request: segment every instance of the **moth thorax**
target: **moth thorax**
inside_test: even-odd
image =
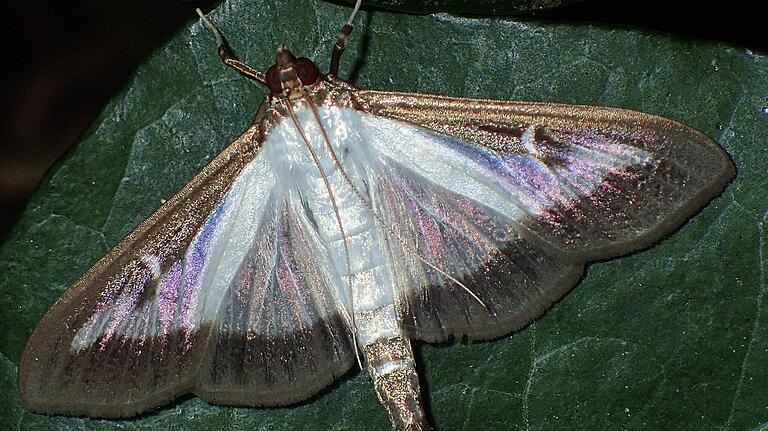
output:
[[[320,73],[313,61],[305,57],[297,58],[293,55],[285,45],[281,45],[277,48],[275,64],[268,69],[266,73],[266,83],[273,95],[289,94],[293,91],[303,86],[309,86],[315,84],[320,77]]]

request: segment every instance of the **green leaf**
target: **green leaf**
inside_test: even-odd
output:
[[[735,161],[739,173],[729,188],[682,228],[650,250],[591,266],[584,281],[543,317],[520,332],[493,342],[420,347],[418,355],[431,413],[440,429],[538,430],[655,429],[696,430],[751,430],[768,428],[768,311],[765,306],[768,145],[768,58],[743,49],[656,34],[591,26],[432,16],[403,16],[378,12],[361,18],[342,63],[342,75],[351,73],[360,87],[466,96],[610,105],[656,113],[691,125],[720,142]],[[76,147],[47,174],[20,221],[0,251],[0,323],[0,429],[201,430],[387,430],[390,426],[366,376],[357,372],[305,403],[285,408],[259,409],[209,406],[192,396],[140,418],[120,421],[44,416],[28,413],[19,405],[15,373],[27,337],[47,308],[75,278],[152,211],[249,124],[265,91],[219,63],[212,35],[195,22],[155,53],[136,73],[128,88],[111,102]],[[270,66],[277,43],[288,43],[294,52],[315,58],[324,70],[347,8],[311,1],[242,0],[226,2],[211,15],[240,56],[256,67]]]

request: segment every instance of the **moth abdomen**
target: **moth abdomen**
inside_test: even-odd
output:
[[[421,401],[418,378],[413,357],[413,353],[408,338],[398,337],[382,340],[366,345],[363,349],[367,362],[368,371],[373,380],[378,399],[386,409],[392,423],[398,431],[428,431],[432,429],[426,420]]]

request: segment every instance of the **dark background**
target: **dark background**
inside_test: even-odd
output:
[[[0,72],[0,234],[0,241],[5,236],[41,177],[55,159],[67,149],[96,116],[104,104],[125,85],[133,70],[181,26],[195,17],[194,8],[211,9],[217,1],[153,0],[116,1],[102,0],[85,0],[76,2],[30,1],[1,6],[0,40],[5,63]],[[768,53],[768,16],[764,1],[733,0],[725,3],[685,0],[587,0],[561,9],[535,13],[534,19],[572,22],[585,21],[660,31],[701,39],[724,42]]]

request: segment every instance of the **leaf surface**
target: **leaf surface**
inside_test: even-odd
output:
[[[342,64],[342,77],[351,76],[360,87],[465,96],[619,106],[658,114],[689,124],[720,142],[732,157],[739,171],[726,192],[670,237],[649,250],[591,266],[584,281],[540,319],[522,331],[492,342],[419,347],[418,354],[431,414],[440,430],[593,430],[600,429],[751,430],[768,428],[768,311],[765,302],[768,205],[768,58],[739,48],[623,29],[579,25],[459,18],[448,15],[412,16],[378,13],[361,15]],[[318,396],[297,406],[273,409],[215,407],[191,396],[143,417],[120,422],[29,414],[19,405],[16,381],[17,365],[26,340],[39,319],[66,287],[248,125],[266,92],[219,63],[212,35],[194,21],[148,59],[122,93],[112,100],[78,144],[49,171],[0,253],[0,393],[0,428],[30,430],[70,429],[121,430],[388,430],[390,425],[366,375],[355,372]],[[226,2],[211,14],[238,54],[254,67],[269,67],[277,43],[287,43],[296,54],[314,58],[325,71],[332,46],[349,9],[322,2],[251,0]]]

